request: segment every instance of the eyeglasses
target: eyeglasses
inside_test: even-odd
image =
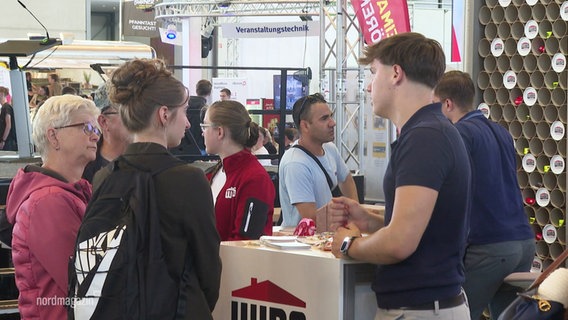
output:
[[[218,127],[218,125],[211,123],[208,124],[202,123],[200,125],[202,131],[204,131],[209,127]]]
[[[74,127],[78,127],[83,126],[83,132],[88,136],[89,136],[94,133],[95,134],[99,137],[100,137],[102,133],[101,133],[100,129],[95,126],[89,122],[84,122],[86,123],[79,123],[58,127],[53,128],[56,129],[60,129]]]
[[[321,102],[326,103],[325,97],[322,94],[318,93],[314,93],[316,94],[309,95],[305,97],[297,113],[298,124],[296,125],[299,125],[300,120],[303,113],[305,109],[306,105],[310,105],[315,103],[317,102]],[[306,103],[310,100],[309,104]]]
[[[102,115],[116,115],[120,113],[117,112],[110,111],[108,112],[103,112]]]

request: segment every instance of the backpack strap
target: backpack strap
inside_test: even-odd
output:
[[[566,249],[563,253],[554,260],[542,273],[529,287],[526,291],[530,290],[537,287],[538,286],[554,271],[568,258],[568,249]]]
[[[317,157],[312,153],[304,147],[298,144],[296,144],[291,147],[296,148],[297,148],[303,151],[313,159],[324,173],[330,190],[333,190],[333,183],[325,168],[323,166]]]

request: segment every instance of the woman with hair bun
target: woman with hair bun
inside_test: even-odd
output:
[[[161,238],[163,251],[169,274],[176,283],[185,284],[186,303],[177,307],[185,309],[182,319],[212,319],[211,313],[218,299],[220,282],[221,264],[219,253],[220,239],[215,227],[214,210],[209,184],[202,170],[182,163],[168,152],[167,148],[178,146],[185,132],[190,125],[186,116],[189,96],[187,88],[168,71],[163,61],[156,59],[142,59],[126,62],[113,72],[110,82],[110,100],[120,105],[119,112],[127,130],[133,134],[133,142],[127,148],[123,155],[128,165],[154,172],[159,168],[170,167],[154,176],[155,195],[160,216]],[[107,167],[95,174],[93,186],[95,190],[110,173],[111,168]],[[182,279],[186,261],[191,261],[189,277]],[[164,310],[170,312],[168,319],[173,319],[177,308]]]
[[[215,212],[218,231],[223,241],[230,240],[257,239],[262,235],[272,235],[272,229],[275,192],[274,186],[268,174],[250,150],[256,143],[259,137],[259,125],[253,122],[244,106],[236,100],[225,100],[213,103],[207,110],[201,126],[203,133],[207,153],[219,155],[221,160],[208,175],[215,204]]]

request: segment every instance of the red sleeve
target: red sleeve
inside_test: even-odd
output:
[[[71,196],[60,192],[48,194],[37,199],[30,213],[28,241],[30,253],[34,255],[41,265],[54,280],[63,292],[67,292],[68,274],[67,269],[69,258],[73,253],[77,234],[85,209],[85,204],[81,204],[77,199],[75,202]]]
[[[266,235],[272,235],[274,205],[275,191],[274,186],[267,173],[264,171],[260,174],[252,175],[240,186],[237,197],[237,209],[235,214],[235,218],[232,222],[231,233],[228,240],[244,240],[249,239],[244,237],[240,234],[241,225],[247,209],[246,206],[247,202],[250,198],[254,198],[263,202],[268,205],[268,215],[263,234]]]

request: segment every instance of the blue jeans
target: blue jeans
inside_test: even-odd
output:
[[[472,320],[478,320],[481,316],[484,310],[488,305],[493,320],[498,318],[499,314],[516,298],[516,293],[523,289],[502,283],[505,277],[514,272],[524,272],[529,271],[535,254],[535,244],[534,239],[526,239],[528,240],[511,241],[482,245],[472,245],[467,248],[464,262],[465,266],[465,282],[463,286],[467,295]]]

